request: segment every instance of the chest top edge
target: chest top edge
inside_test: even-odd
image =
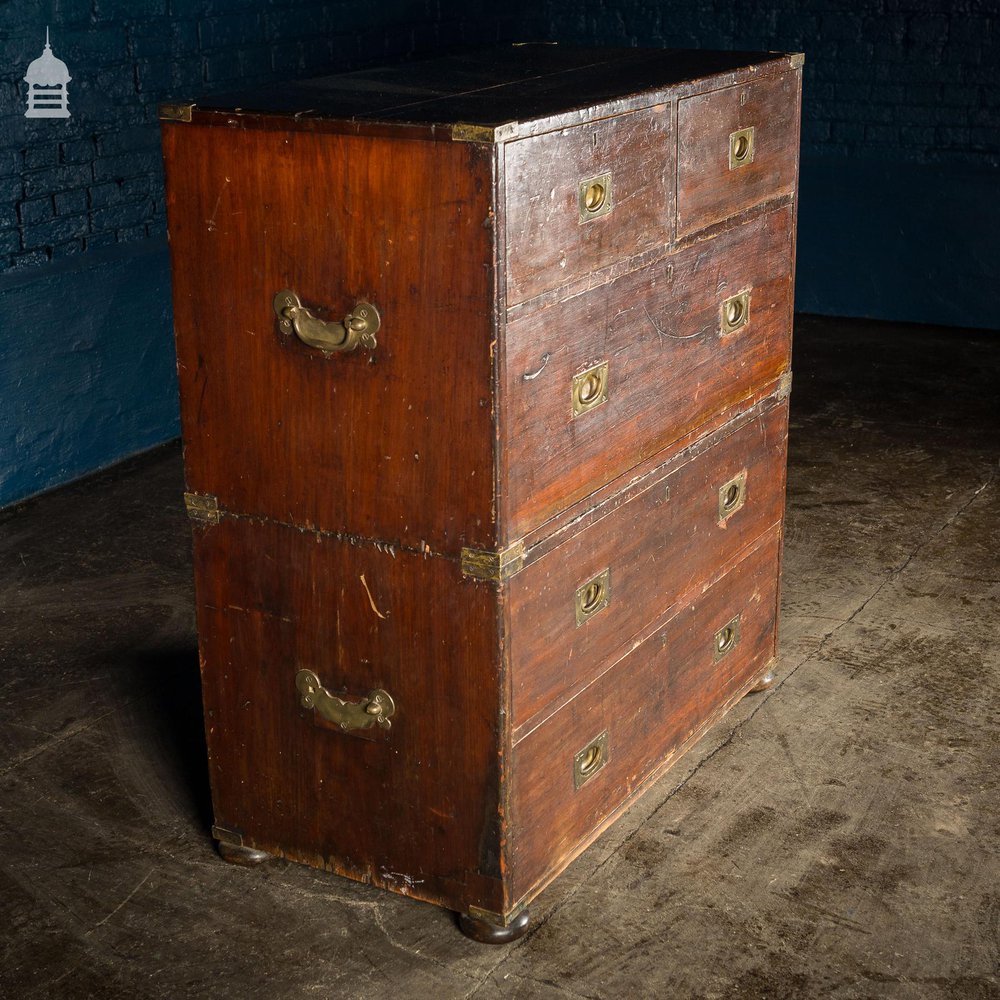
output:
[[[309,131],[496,145],[634,111],[679,98],[802,70],[803,53],[769,53],[655,49],[581,49],[551,45],[531,45],[472,51],[459,55],[284,84],[245,93],[207,97],[195,102],[168,102],[159,106],[162,121],[251,129]]]

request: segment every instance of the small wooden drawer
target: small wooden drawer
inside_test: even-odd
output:
[[[514,874],[513,900],[529,894],[588,845],[643,787],[731,706],[763,672],[774,654],[776,633],[777,565],[780,537],[776,527],[743,560],[704,594],[697,586],[678,607],[676,615],[618,665],[598,679],[550,719],[516,743],[512,765],[511,824],[511,867]]]
[[[763,201],[793,192],[796,176],[801,70],[679,100],[678,109],[677,232],[679,238],[728,218]]]
[[[669,243],[674,173],[670,105],[664,105],[509,143],[505,148],[507,279],[507,303],[513,304],[562,285],[629,256]]]
[[[640,641],[644,628],[651,626],[685,593],[735,559],[783,516],[788,402],[770,397],[721,430],[646,476],[649,486],[532,562],[509,581],[510,652],[513,681],[512,719],[516,737],[604,672]]]
[[[791,330],[791,208],[784,207],[595,289],[546,308],[511,311],[508,317],[505,371],[506,409],[502,422],[505,477],[501,505],[511,538],[519,537],[558,512],[669,445],[700,424],[781,375],[788,368]]]

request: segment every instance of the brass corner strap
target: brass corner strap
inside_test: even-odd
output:
[[[780,400],[787,399],[790,395],[792,387],[793,377],[793,373],[789,370],[784,373],[780,378],[776,396]]]
[[[524,545],[520,540],[508,547],[498,551],[482,550],[465,547],[461,549],[461,569],[463,576],[497,582],[501,582],[512,577],[523,568],[525,553]]]
[[[159,119],[167,121],[175,121],[189,123],[192,121],[192,114],[193,110],[196,105],[192,103],[170,102],[164,102],[159,105],[158,110]]]
[[[497,126],[466,123],[455,123],[450,128],[451,141],[474,142],[493,144],[503,142],[517,135],[519,126],[517,122],[509,122]]]
[[[221,514],[217,497],[209,494],[185,493],[184,498],[185,505],[189,518],[194,521],[210,524],[218,524],[221,518]]]

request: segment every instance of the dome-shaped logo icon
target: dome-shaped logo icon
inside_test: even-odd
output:
[[[47,27],[45,45],[42,55],[29,64],[24,79],[28,86],[27,110],[24,117],[35,118],[69,118],[67,84],[71,79],[67,66],[53,54],[49,41],[49,32]]]

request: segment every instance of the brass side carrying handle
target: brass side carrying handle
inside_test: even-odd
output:
[[[370,728],[373,724],[389,730],[391,724],[390,717],[395,713],[394,701],[386,691],[379,689],[373,690],[363,701],[354,703],[345,701],[329,693],[321,684],[317,675],[312,670],[304,669],[298,672],[295,679],[296,688],[300,691],[302,707],[315,709],[322,718],[346,731]]]
[[[286,335],[293,333],[304,343],[325,353],[351,351],[361,346],[371,349],[377,347],[376,334],[381,324],[379,312],[373,304],[364,301],[358,302],[353,311],[341,322],[323,320],[304,306],[296,292],[286,289],[276,293],[273,302],[273,309],[279,321],[279,329]]]

